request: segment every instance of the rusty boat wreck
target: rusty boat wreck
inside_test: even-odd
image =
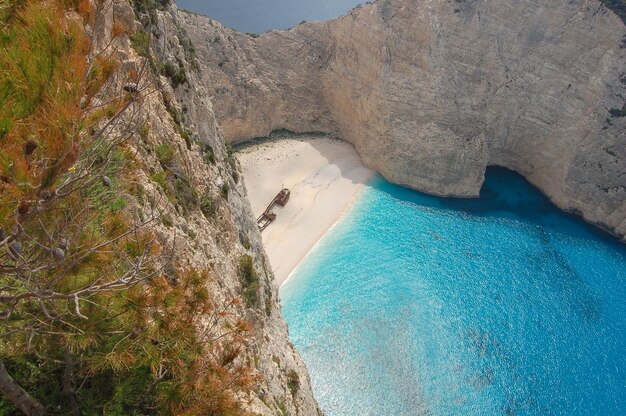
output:
[[[284,187],[274,198],[261,215],[257,219],[257,223],[261,232],[276,219],[276,214],[272,212],[272,210],[276,204],[282,207],[286,205],[289,200],[290,196],[290,190]]]

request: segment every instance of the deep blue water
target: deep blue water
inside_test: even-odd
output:
[[[176,0],[178,7],[206,15],[220,22],[226,26],[242,32],[263,33],[272,29],[285,29],[294,26],[303,21],[321,21],[331,19],[340,16],[357,5],[365,2],[365,0]]]
[[[562,213],[518,175],[501,169],[490,169],[480,200],[452,200],[423,195],[374,178],[351,210],[307,257],[281,290],[283,311],[290,326],[291,338],[309,367],[316,396],[328,416],[386,415],[626,415],[626,247],[575,218]]]

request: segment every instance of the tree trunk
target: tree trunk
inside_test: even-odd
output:
[[[12,377],[7,371],[1,360],[0,362],[0,390],[6,397],[9,401],[24,413],[29,416],[41,416],[46,415],[46,411],[43,405],[22,388]]]
[[[73,386],[73,375],[75,366],[75,362],[71,356],[68,348],[66,346],[64,356],[65,354],[65,369],[63,377],[63,393],[68,400],[70,407],[70,415],[75,416],[81,416],[82,414],[76,393],[75,392]]]

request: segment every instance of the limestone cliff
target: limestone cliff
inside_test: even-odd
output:
[[[146,120],[140,136],[131,143],[136,151],[138,192],[135,196],[141,211],[162,213],[156,231],[164,246],[173,246],[173,260],[178,268],[210,270],[214,278],[208,291],[216,304],[243,297],[246,301],[240,312],[253,327],[243,358],[262,380],[250,397],[242,395],[241,400],[256,415],[315,415],[320,413],[312,393],[308,373],[298,353],[288,339],[288,328],[283,319],[272,272],[240,176],[240,167],[225,143],[205,87],[199,82],[192,45],[178,26],[175,10],[166,5],[160,8],[141,9],[147,3],[135,2],[135,8],[126,0],[114,0],[107,4],[103,34],[111,33],[116,24],[130,29],[128,35],[115,42],[124,69],[140,71],[151,66],[149,78],[154,90],[142,102],[142,117]],[[253,288],[254,296],[247,300],[241,277],[241,258],[251,258],[258,280]],[[104,35],[100,42],[109,42]]]
[[[286,31],[274,31],[256,38],[234,32],[205,17],[179,11],[178,20],[195,45],[199,64],[198,83],[203,85],[215,107],[215,115],[228,140],[235,141],[265,135],[280,127],[296,131],[327,131],[354,143],[364,162],[394,182],[428,193],[446,196],[475,197],[479,192],[487,165],[505,166],[522,174],[564,210],[572,212],[622,238],[626,236],[626,118],[623,113],[626,97],[626,25],[598,0],[547,1],[543,0],[381,0],[355,9],[345,16],[326,23],[306,23]]]

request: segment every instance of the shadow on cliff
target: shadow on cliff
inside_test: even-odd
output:
[[[429,195],[388,183],[381,178],[373,185],[394,198],[426,207],[454,211],[462,215],[477,218],[485,217],[518,220],[536,228],[538,234],[541,234],[544,227],[554,230],[563,235],[579,239],[592,240],[601,239],[612,245],[617,250],[626,256],[626,246],[617,238],[586,222],[579,217],[565,212],[560,209],[522,176],[515,172],[501,167],[488,167],[485,176],[485,181],[481,189],[479,198],[470,199],[454,198],[446,198]]]
[[[348,164],[339,163],[344,159],[337,159],[335,154],[329,151],[329,149],[323,145],[322,141],[312,140],[307,140],[315,150],[319,152],[321,156],[327,160],[330,166],[337,168],[340,172],[341,177],[350,181],[354,184],[360,184],[368,186],[370,175],[364,172],[371,170],[363,165],[360,156],[353,145],[350,143],[341,139],[331,138],[331,140],[347,144],[352,148],[359,159],[359,164],[350,163]]]
[[[536,228],[538,235],[542,233],[543,227],[555,230],[559,233],[573,238],[589,240],[603,239],[626,257],[626,246],[617,238],[587,222],[578,216],[564,212],[550,201],[546,196],[519,174],[506,168],[493,166],[487,168],[484,181],[479,198],[450,198],[434,196],[390,183],[377,174],[372,180],[368,180],[363,165],[343,164],[325,144],[314,138],[326,138],[347,144],[354,148],[351,143],[320,132],[296,133],[286,130],[276,130],[268,136],[253,139],[233,145],[234,149],[239,149],[265,142],[276,142],[287,138],[306,141],[328,161],[329,165],[339,170],[341,176],[355,184],[362,184],[388,194],[395,199],[427,207],[454,211],[466,216],[479,218],[485,217],[520,220]],[[546,245],[550,245],[550,241],[545,241]]]
[[[369,181],[364,171],[368,170],[362,163],[358,164],[350,163],[340,163],[346,159],[340,158],[325,145],[325,141],[315,140],[321,138],[347,144],[353,149],[356,155],[360,158],[353,144],[322,132],[310,132],[298,133],[283,129],[274,131],[267,137],[260,137],[232,144],[233,150],[238,151],[263,143],[269,143],[278,142],[285,139],[299,140],[309,143],[322,157],[328,161],[328,165],[339,170],[341,177],[350,181],[354,184],[362,184],[367,186]]]

